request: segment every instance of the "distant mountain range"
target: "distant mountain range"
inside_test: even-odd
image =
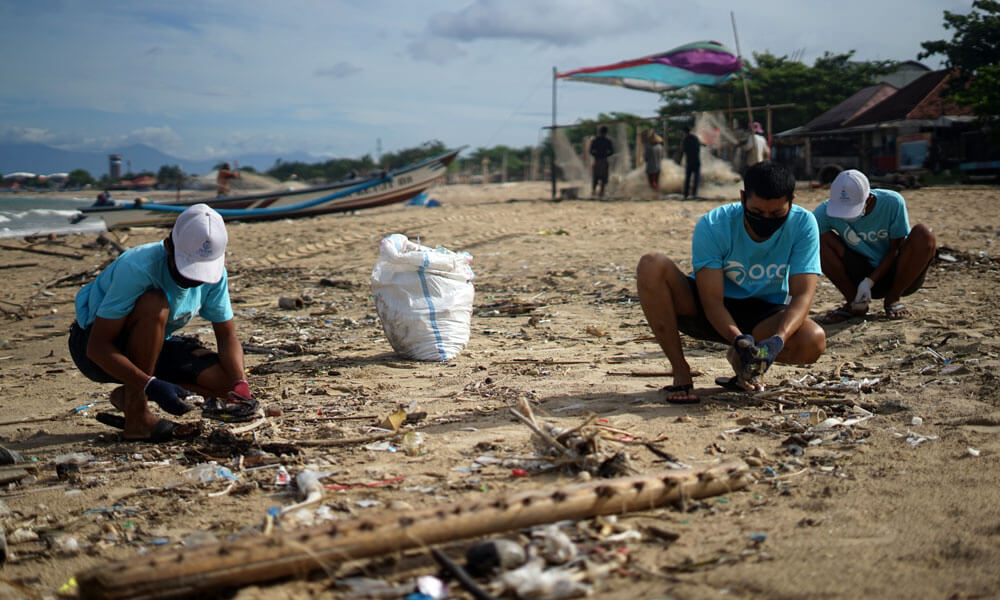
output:
[[[215,165],[223,161],[237,161],[240,166],[251,166],[259,172],[272,168],[279,158],[284,162],[298,162],[313,163],[325,160],[300,152],[284,154],[256,153],[232,156],[225,159],[192,160],[175,157],[143,144],[137,144],[106,152],[86,151],[68,151],[37,143],[0,143],[0,175],[16,172],[29,172],[37,174],[47,174],[59,172],[69,172],[75,169],[84,169],[96,178],[109,173],[109,154],[122,154],[122,172],[138,173],[143,171],[158,172],[160,167],[178,165],[186,174],[202,174],[211,171]]]

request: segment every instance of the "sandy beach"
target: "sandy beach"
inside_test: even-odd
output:
[[[635,265],[644,252],[661,251],[690,267],[690,237],[697,219],[721,201],[641,197],[550,202],[548,182],[480,185],[438,185],[429,190],[441,208],[395,206],[303,220],[231,225],[228,264],[238,335],[255,350],[247,355],[251,386],[261,403],[281,412],[240,437],[244,452],[220,446],[212,430],[235,427],[206,420],[201,439],[157,445],[120,442],[114,430],[94,420],[113,387],[92,382],[76,371],[66,347],[75,294],[116,252],[92,235],[65,236],[31,245],[60,255],[0,249],[0,444],[29,459],[30,474],[2,489],[0,508],[9,553],[0,578],[0,597],[51,597],[77,573],[119,560],[134,560],[233,536],[261,535],[271,509],[296,503],[295,489],[275,484],[280,463],[293,477],[307,465],[328,473],[323,503],[286,515],[269,535],[336,521],[374,520],[454,502],[485,502],[532,489],[553,489],[588,479],[566,470],[504,463],[538,455],[531,430],[509,412],[527,400],[540,420],[565,428],[600,425],[607,451],[628,455],[622,473],[641,474],[666,470],[662,452],[696,469],[724,460],[745,460],[755,481],[737,491],[606,519],[578,521],[563,528],[591,568],[572,567],[599,598],[986,598],[1000,595],[1000,302],[1000,188],[969,186],[904,190],[911,221],[934,229],[941,249],[922,290],[904,300],[913,316],[901,321],[886,320],[879,301],[867,317],[827,328],[828,349],[816,364],[803,367],[777,365],[767,374],[767,392],[732,393],[713,385],[716,377],[731,374],[720,346],[684,338],[701,404],[675,407],[662,400],[669,365],[651,335],[636,298]],[[393,233],[474,255],[476,297],[471,339],[464,351],[449,363],[415,363],[395,356],[377,317],[369,285],[381,238]],[[228,598],[340,598],[347,592],[333,581],[354,574],[402,585],[439,571],[427,548],[370,559],[335,563],[306,576],[245,587]],[[427,414],[410,425],[423,434],[426,453],[413,456],[384,449],[400,439],[323,446],[296,442],[377,436],[372,428],[399,408]],[[836,289],[822,278],[811,313],[816,318],[841,303]],[[201,482],[190,469],[214,459],[238,478]],[[134,229],[117,237],[126,248],[163,238],[164,230]],[[811,211],[828,192],[802,185],[795,201]],[[818,412],[849,422],[824,428],[788,414]],[[57,475],[56,461],[81,453],[79,473]],[[184,330],[214,343],[208,323],[195,320]],[[442,546],[459,563],[474,539]],[[298,311],[278,308],[281,295],[307,299]],[[297,454],[260,451],[277,442],[296,447]],[[472,597],[452,582],[452,598]]]

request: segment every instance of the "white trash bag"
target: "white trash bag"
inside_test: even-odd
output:
[[[371,288],[386,337],[394,350],[404,358],[425,361],[447,361],[457,356],[469,340],[474,296],[472,256],[466,252],[456,253],[443,248],[432,249],[410,241],[403,234],[391,234],[380,242],[380,257],[373,270]]]

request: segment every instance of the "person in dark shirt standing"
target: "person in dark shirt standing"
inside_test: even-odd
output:
[[[689,191],[692,198],[697,197],[697,193],[700,176],[700,154],[701,142],[697,136],[692,133],[690,127],[685,127],[685,136],[682,143],[682,148],[685,159],[685,175],[683,191],[683,196],[685,200],[689,197]]]
[[[594,162],[592,170],[592,196],[598,188],[598,184],[600,184],[599,196],[603,197],[605,188],[608,181],[609,173],[609,157],[614,154],[614,148],[611,140],[607,137],[608,131],[608,126],[601,126],[598,131],[598,136],[591,143],[589,151],[594,158]]]

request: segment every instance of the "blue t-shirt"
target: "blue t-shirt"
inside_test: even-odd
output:
[[[873,267],[878,265],[891,248],[890,240],[905,238],[910,232],[907,209],[903,197],[895,191],[872,188],[871,192],[876,198],[875,206],[870,214],[861,216],[856,220],[850,222],[843,219],[827,216],[828,199],[815,208],[814,213],[821,234],[834,230],[849,248],[865,256]]]
[[[719,207],[702,216],[696,225],[692,241],[692,262],[694,273],[703,268],[722,269],[724,274],[724,297],[737,299],[756,298],[776,304],[787,304],[789,297],[789,276],[808,273],[821,274],[818,230],[813,214],[797,205],[792,206],[786,221],[768,240],[756,242],[749,236],[744,225],[744,209],[740,202]]]
[[[138,298],[144,293],[151,290],[162,290],[166,295],[170,308],[165,334],[166,339],[189,322],[196,313],[208,321],[215,323],[228,321],[233,318],[228,288],[228,278],[225,269],[219,282],[185,289],[175,283],[169,272],[166,250],[162,242],[155,242],[132,248],[123,253],[94,280],[86,285],[76,294],[76,322],[83,328],[89,327],[97,317],[108,319],[118,319],[127,316],[133,309]]]

